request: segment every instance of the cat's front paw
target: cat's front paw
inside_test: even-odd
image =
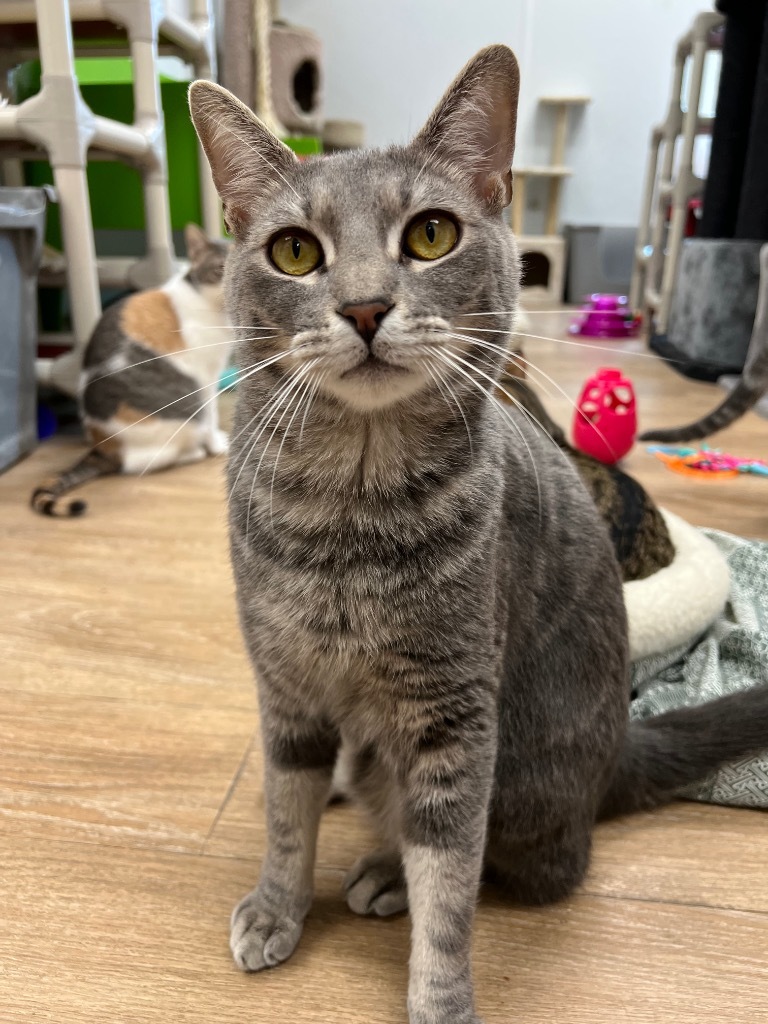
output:
[[[406,882],[399,853],[383,850],[379,850],[360,859],[347,874],[344,884],[347,904],[353,912],[363,915],[388,916],[408,910],[408,902]]]
[[[212,456],[223,454],[227,452],[229,447],[229,439],[227,433],[221,429],[216,429],[209,434],[206,440],[205,445],[208,454]]]
[[[233,913],[231,922],[230,947],[236,964],[242,971],[253,972],[276,966],[290,957],[301,936],[306,911],[290,905],[288,901],[270,898],[258,888],[250,893],[238,904]]]
[[[445,1008],[433,1011],[425,1010],[415,1011],[409,1006],[409,1024],[484,1024],[483,1020],[471,1012],[466,1015],[459,1009],[452,1008],[446,1012]]]

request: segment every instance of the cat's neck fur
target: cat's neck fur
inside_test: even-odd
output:
[[[389,521],[404,496],[417,501],[419,494],[440,485],[448,492],[465,480],[469,472],[484,461],[483,435],[487,436],[487,421],[494,415],[480,399],[467,407],[468,428],[449,406],[428,409],[406,400],[389,409],[365,413],[349,409],[331,396],[318,395],[304,421],[302,407],[291,425],[289,411],[265,452],[260,442],[256,447],[263,461],[256,474],[253,495],[254,504],[267,496],[271,512],[295,522],[362,514]],[[248,455],[258,422],[236,439],[231,464],[233,480],[242,467],[244,480],[252,480],[259,460]],[[252,409],[262,407],[269,394],[260,382],[241,388],[235,435],[249,422]],[[272,432],[271,424],[262,441]]]

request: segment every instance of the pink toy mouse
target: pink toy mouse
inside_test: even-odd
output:
[[[632,382],[616,368],[600,368],[594,377],[589,378],[584,385],[578,400],[573,427],[574,444],[581,451],[604,463],[612,464],[618,461],[632,448],[637,430],[636,401]]]

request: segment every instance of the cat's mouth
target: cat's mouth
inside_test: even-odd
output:
[[[408,368],[385,361],[370,352],[367,358],[341,374],[339,378],[344,379],[353,378],[371,380],[379,380],[394,375],[400,375],[409,373]]]

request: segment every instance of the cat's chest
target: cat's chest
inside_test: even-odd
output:
[[[318,508],[314,516],[288,526],[265,516],[252,525],[247,537],[239,531],[234,538],[241,591],[262,636],[280,636],[283,643],[311,651],[311,657],[346,663],[361,659],[370,665],[385,652],[402,648],[404,636],[413,647],[428,651],[432,636],[452,620],[461,623],[463,603],[474,609],[482,601],[493,603],[493,587],[486,588],[484,595],[474,593],[483,564],[491,568],[488,547],[469,523],[436,507],[428,518],[393,511],[334,517]]]

